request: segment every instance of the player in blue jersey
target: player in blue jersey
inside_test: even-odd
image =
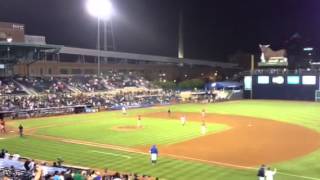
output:
[[[153,145],[150,150],[151,160],[151,162],[153,165],[157,163],[158,155],[158,150],[156,146],[157,145]]]

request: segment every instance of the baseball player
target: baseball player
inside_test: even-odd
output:
[[[206,114],[205,109],[202,109],[201,114],[201,119],[202,123],[205,123],[205,116]]]
[[[277,171],[277,169],[271,170],[271,169],[269,166],[265,172],[265,174],[266,180],[272,180],[275,178],[273,178]]]
[[[20,137],[23,137],[24,136],[23,131],[23,127],[21,123],[18,128],[19,129],[19,133]]]
[[[0,132],[5,133],[6,133],[6,127],[5,122],[2,118],[1,120],[0,125]]]
[[[156,146],[157,145],[153,145],[150,150],[151,160],[152,165],[155,165],[157,163],[158,155],[158,150]]]
[[[205,109],[202,109],[201,113],[201,117],[204,118],[205,118],[205,114],[206,115]]]
[[[124,106],[122,106],[122,114],[125,115],[127,114],[126,107]]]
[[[184,115],[180,117],[180,120],[183,127],[186,123],[186,115],[185,117]]]
[[[261,167],[259,168],[257,176],[258,176],[258,180],[265,180],[265,165],[261,165]]]
[[[204,135],[206,134],[207,130],[206,124],[203,122],[201,126],[201,134]]]
[[[141,115],[138,115],[137,126],[139,128],[141,128]]]

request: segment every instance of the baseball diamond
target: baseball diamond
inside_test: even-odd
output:
[[[170,106],[172,113],[170,118],[167,114],[167,106],[151,108],[128,110],[128,115],[124,116],[118,111],[94,113],[82,115],[71,115],[31,119],[27,121],[21,120],[7,122],[9,129],[14,129],[19,123],[24,123],[26,138],[19,138],[14,134],[8,134],[6,138],[1,140],[1,146],[5,146],[10,151],[19,153],[23,156],[44,160],[53,161],[52,157],[63,157],[65,163],[81,166],[89,163],[95,168],[112,167],[113,170],[124,172],[136,172],[166,179],[186,179],[190,177],[209,178],[213,176],[225,179],[248,179],[256,173],[256,168],[261,164],[267,164],[278,168],[278,179],[320,179],[317,165],[308,167],[304,165],[315,163],[320,155],[319,151],[320,145],[320,127],[318,117],[319,104],[308,102],[275,101],[257,100],[253,101],[244,100],[212,104],[186,104]],[[159,155],[158,163],[153,167],[148,162],[148,149],[153,144],[158,144]],[[205,107],[207,112],[205,118],[208,129],[208,133],[204,136],[200,136],[200,128],[202,119],[200,111]],[[143,121],[143,128],[134,130],[137,114],[141,114]],[[180,119],[181,115],[188,117],[188,122],[185,126],[181,126]],[[255,106],[254,111],[249,107]],[[120,131],[114,127],[120,128]]]

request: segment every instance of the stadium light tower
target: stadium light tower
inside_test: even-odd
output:
[[[99,51],[98,56],[98,76],[102,75],[101,74],[101,70],[100,63],[101,65],[100,58],[100,35],[100,21],[102,20],[106,21],[110,20],[110,19],[112,15],[112,10],[113,10],[111,1],[109,0],[87,0],[87,5],[86,3],[87,9],[89,14],[97,18],[98,22],[97,43],[97,50]]]

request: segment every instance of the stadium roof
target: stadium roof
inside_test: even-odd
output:
[[[145,61],[157,62],[168,63],[174,63],[178,64],[182,62],[185,64],[194,65],[200,65],[216,67],[229,68],[237,68],[237,64],[231,63],[227,63],[214,61],[210,61],[191,59],[184,59],[182,60],[178,58],[161,56],[153,55],[149,55],[133,53],[120,52],[110,51],[100,51],[92,49],[88,49],[69,47],[67,47],[63,46],[59,53],[66,54],[81,55],[92,56],[96,57],[100,55],[102,57],[108,57],[125,59],[129,59]]]
[[[100,54],[100,57],[107,57],[123,59],[135,60],[165,63],[170,63],[179,64],[182,62],[189,65],[199,65],[215,67],[230,68],[237,68],[239,65],[232,63],[227,63],[215,61],[211,61],[192,59],[182,59],[171,57],[152,55],[141,54],[135,53],[131,53],[111,51],[100,51],[93,49],[88,49],[72,47],[67,47],[62,45],[42,44],[35,44],[21,43],[13,42],[9,43],[4,41],[5,42],[0,42],[0,47],[11,47],[19,49],[31,49],[36,48],[40,49],[49,53],[56,53],[65,54],[78,55],[98,57]]]
[[[63,46],[59,45],[43,44],[31,44],[15,42],[8,43],[10,42],[2,41],[4,42],[0,42],[0,47],[7,47],[24,48],[36,48],[46,50],[54,50],[55,52],[59,52],[60,50]]]

